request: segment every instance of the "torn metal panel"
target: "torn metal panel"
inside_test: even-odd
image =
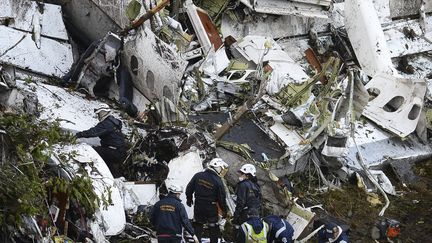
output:
[[[122,44],[120,37],[109,32],[101,41],[92,43],[81,56],[73,71],[69,75],[72,82],[76,82],[76,86],[84,87],[91,96],[95,97],[94,91],[94,87],[101,84],[101,82],[110,82],[115,74],[116,71],[121,72],[122,66],[121,64],[115,71],[114,63],[118,53]],[[107,86],[107,84],[101,86]]]
[[[255,65],[260,65],[267,60],[269,65],[273,69],[267,87],[267,92],[271,95],[278,93],[281,89],[289,83],[302,83],[310,77],[305,72],[302,67],[297,64],[274,40],[269,37],[257,36],[247,36],[232,45],[231,49],[234,55],[247,61]]]
[[[188,0],[184,3],[184,7],[192,24],[199,42],[204,52],[208,52],[212,46],[211,40],[210,39],[206,31],[204,24],[203,24],[199,14],[198,15],[198,10],[196,6],[193,4],[192,0]]]
[[[149,29],[144,27],[134,35],[129,36],[125,41],[124,46],[124,50],[122,59],[128,67],[128,69],[131,74],[134,86],[150,100],[159,99],[166,97],[176,104],[178,100],[180,82],[186,68],[187,62],[180,57],[180,56],[172,47],[161,40]]]
[[[391,18],[395,18],[406,17],[414,15],[417,15],[421,6],[423,1],[425,4],[425,11],[428,12],[432,12],[432,2],[428,0],[390,0],[390,8]]]
[[[310,211],[312,210],[304,208],[296,203],[295,203],[291,209],[286,219],[291,225],[294,229],[294,231],[293,240],[294,240],[298,239],[303,232],[312,221],[316,214]]]
[[[250,35],[270,36],[275,39],[279,38],[306,35],[312,30],[318,33],[329,31],[329,24],[332,24],[336,28],[343,27],[344,23],[343,19],[344,15],[343,7],[345,3],[334,3],[331,11],[329,19],[320,19],[289,15],[274,15],[255,13],[248,15],[243,19],[237,16],[235,18],[228,14],[222,15],[221,32],[225,37],[230,35],[237,39]]]
[[[339,157],[346,156],[348,152],[347,144],[351,129],[351,125],[355,119],[360,117],[369,99],[369,95],[360,78],[361,73],[357,70],[349,70],[348,78],[342,84],[347,87],[343,88],[345,94],[340,97],[335,106],[332,116],[332,120],[327,128],[327,138],[322,151],[322,154],[329,157]]]
[[[103,197],[107,198],[109,192],[112,202],[112,203],[105,208],[101,199],[99,210],[96,213],[96,221],[102,226],[105,236],[116,235],[123,231],[126,223],[126,217],[124,211],[124,205],[118,188],[114,184],[114,179],[107,165],[95,150],[90,145],[84,144],[79,144],[56,148],[54,155],[52,158],[53,162],[58,165],[66,163],[69,165],[58,168],[71,178],[79,175],[80,164],[83,166],[92,181],[95,193],[101,198]],[[62,153],[71,153],[73,152],[77,154],[69,161],[61,161],[58,156]]]
[[[158,115],[160,120],[159,125],[164,126],[170,125],[170,126],[174,125],[178,125],[187,124],[187,117],[182,110],[181,110],[169,99],[165,97],[162,97],[160,101],[154,103],[154,106]]]
[[[302,157],[308,152],[313,148],[309,143],[305,144],[304,142],[304,138],[299,134],[295,130],[289,129],[280,122],[276,122],[270,129],[279,139],[285,143],[290,154],[289,162],[293,164]]]
[[[240,21],[237,19],[232,18],[228,15],[223,15],[221,25],[221,33],[225,36],[233,36],[236,40],[248,35],[257,35],[270,36],[273,38],[279,38],[307,34],[314,20],[307,18],[289,15],[285,16],[279,16],[263,14],[257,14],[259,13],[252,15],[254,19],[251,21]]]
[[[58,119],[61,128],[73,131],[81,131],[86,130],[94,126],[99,122],[93,111],[102,103],[99,101],[86,99],[84,95],[76,92],[71,92],[60,87],[39,83],[27,83],[24,81],[17,81],[18,92],[24,91],[28,91],[36,94],[38,102],[40,103],[40,109],[41,111],[40,118],[52,121]],[[125,122],[122,127],[124,134],[127,134],[129,130],[127,125]],[[116,118],[120,118],[120,112],[113,110],[113,114]],[[89,141],[87,138],[85,141]]]
[[[384,131],[374,124],[367,121],[356,122],[355,137],[357,143],[362,154],[367,155],[368,156],[364,156],[364,162],[368,167],[375,166],[380,166],[387,162],[391,163],[394,161],[402,161],[406,162],[411,161],[421,161],[432,156],[432,148],[427,144],[421,143],[416,137],[412,135],[407,139],[403,140],[392,134]],[[344,158],[346,161],[348,166],[360,169],[362,169],[358,162],[357,151],[350,136],[348,143],[349,150],[348,155]]]
[[[225,47],[222,47],[215,52],[213,48],[210,49],[205,59],[201,65],[200,67],[200,71],[203,71],[205,75],[207,75],[212,78],[216,78],[218,74],[219,74],[223,71],[229,66],[230,62],[226,54]]]
[[[414,72],[408,73],[404,72],[400,72],[399,74],[406,78],[417,79],[425,79],[429,86],[432,84],[431,82],[432,76],[432,55],[431,55],[427,53],[422,53],[424,54],[412,55],[404,57],[403,58],[405,59],[407,66]],[[402,62],[402,58],[394,58],[392,62],[396,65],[395,66],[401,63]],[[432,99],[431,93],[426,95],[428,99]]]
[[[34,72],[48,76],[61,77],[68,72],[72,65],[73,61],[73,57],[71,45],[57,41],[44,37],[40,37],[41,44],[40,48],[37,47],[35,42],[32,38],[31,34],[8,27],[4,26],[0,26],[0,63],[4,63],[24,69],[30,70]]]
[[[383,171],[377,170],[369,170],[372,175],[386,193],[392,195],[396,195],[396,192],[394,187],[389,179],[384,173]]]
[[[374,77],[366,86],[366,88],[371,96],[372,100],[369,101],[362,114],[376,123],[380,126],[402,137],[406,137],[415,130],[418,122],[423,105],[423,101],[426,91],[426,84],[424,80],[397,78],[382,74]]]
[[[150,206],[155,204],[159,200],[157,189],[155,184],[149,184],[137,182],[122,182],[123,185],[122,190],[122,197],[124,202],[125,210],[133,213],[137,212],[138,207],[142,205],[146,206]]]
[[[169,171],[167,178],[165,181],[166,186],[168,187],[173,184],[180,186],[185,190],[187,185],[195,174],[202,171],[203,167],[202,163],[203,161],[200,156],[199,151],[190,151],[172,160],[168,163]],[[186,206],[186,196],[183,192],[180,197],[186,209],[188,215],[191,220],[194,214],[193,213],[193,207]]]
[[[214,49],[219,49],[223,44],[221,37],[219,36],[219,32],[216,26],[215,26],[210,18],[207,13],[203,10],[198,8],[197,11],[199,17],[206,33]]]
[[[272,0],[256,0],[252,1],[248,0],[239,0],[249,8],[259,13],[262,13],[278,15],[293,15],[306,17],[317,18],[328,18],[326,9],[331,5],[331,1],[326,0],[320,1],[315,1],[303,0],[299,1],[293,0],[294,1]]]
[[[390,5],[390,0],[373,0],[373,3],[376,10],[381,23],[381,24],[391,22]]]
[[[109,32],[114,32],[119,31],[121,27],[112,19],[112,16],[109,16],[99,5],[93,1],[97,0],[75,0],[71,1],[66,1],[63,6],[66,16],[68,16],[68,23],[70,23],[72,28],[71,28],[73,32],[76,32],[77,37],[88,44],[92,43],[94,41],[101,39]],[[106,6],[113,6],[117,8],[123,6],[120,4],[116,4],[111,2]],[[123,11],[118,15],[126,18],[126,17]]]
[[[236,96],[241,96],[247,93],[248,87],[250,87],[250,80],[254,78],[256,74],[256,70],[230,70],[226,75],[222,77],[218,77],[215,81],[217,82],[216,86],[219,93],[217,98],[221,99],[228,98],[223,95],[228,94]]]
[[[15,18],[14,17],[15,15],[13,9],[13,1],[15,0],[0,0],[0,7],[1,5],[0,12],[0,21],[7,19]]]
[[[14,21],[8,26],[13,28],[29,32],[33,31],[32,19],[37,18],[40,13],[41,35],[47,37],[68,41],[68,36],[63,20],[62,15],[61,6],[52,4],[43,4],[40,11],[37,2],[31,2],[31,5],[26,9],[21,10],[18,16],[15,16]]]
[[[348,35],[357,58],[364,72],[370,76],[375,76],[376,74],[383,73],[391,74],[395,73],[391,59],[390,51],[387,45],[385,37],[375,9],[371,0],[347,0],[345,3],[345,22]]]
[[[398,57],[417,53],[432,51],[432,45],[431,40],[424,37],[428,34],[432,34],[432,30],[430,33],[424,33],[420,24],[420,20],[413,20],[395,21],[388,25],[383,28],[387,43],[390,53],[391,57]],[[428,16],[425,20],[427,24],[432,26],[432,16]]]

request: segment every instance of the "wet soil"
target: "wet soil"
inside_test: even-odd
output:
[[[400,242],[432,242],[432,160],[415,163],[413,167],[413,172],[417,176],[416,180],[410,183],[405,183],[405,187],[401,182],[393,182],[399,195],[397,196],[389,196],[390,204],[383,217],[394,219],[401,223],[401,229]],[[367,201],[368,194],[364,190],[359,188],[356,185],[350,184],[342,187],[342,191],[330,191],[326,193],[312,196],[304,194],[300,196],[308,197],[308,201],[320,202],[329,215],[345,221],[350,227],[350,238],[351,242],[374,242],[371,236],[370,232],[376,221],[381,218],[377,215],[386,201],[380,196],[381,205],[373,205]],[[317,213],[322,216],[326,212]]]

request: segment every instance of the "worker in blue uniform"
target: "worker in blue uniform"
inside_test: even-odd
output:
[[[268,242],[271,243],[292,243],[293,241],[294,230],[292,226],[285,220],[280,216],[274,215],[270,215],[263,218],[263,219],[269,226]]]
[[[156,231],[157,238],[159,243],[178,243],[182,242],[183,234],[183,228],[193,237],[195,243],[199,242],[197,237],[194,232],[186,211],[179,197],[183,191],[181,187],[176,185],[172,185],[168,187],[168,195],[160,200],[153,207],[150,220],[154,227]]]
[[[235,211],[233,217],[233,224],[238,226],[247,220],[247,216],[250,210],[255,209],[260,216],[261,208],[261,199],[262,199],[260,187],[257,182],[256,173],[256,169],[254,165],[250,164],[244,164],[238,172],[240,173],[239,182],[236,187],[236,204]]]
[[[101,104],[95,111],[99,120],[99,122],[96,126],[84,131],[79,132],[75,134],[76,138],[82,138],[99,137],[101,146],[97,146],[93,147],[105,162],[109,168],[114,177],[121,177],[120,166],[127,156],[127,149],[125,137],[121,131],[122,125],[121,121],[115,118],[111,115],[111,111],[110,107],[106,104]]]
[[[228,207],[227,208],[225,188],[221,179],[226,173],[228,169],[228,164],[219,158],[215,158],[210,161],[206,170],[196,173],[186,187],[186,192],[187,204],[190,208],[193,204],[193,194],[195,198],[194,211],[194,228],[198,238],[201,242],[204,224],[208,225],[210,239],[210,243],[217,243],[220,236],[220,229],[218,225],[219,218],[219,214],[226,218]]]
[[[327,223],[324,228],[319,231],[318,236],[318,243],[348,243],[349,241],[348,235],[346,231],[345,231],[338,225],[334,223]]]

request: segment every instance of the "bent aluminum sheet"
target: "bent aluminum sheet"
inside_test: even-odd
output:
[[[86,99],[84,95],[77,92],[72,92],[60,87],[39,83],[27,83],[24,81],[17,81],[17,86],[18,88],[36,93],[41,110],[40,119],[47,119],[51,121],[58,120],[61,128],[63,129],[75,131],[80,131],[88,129],[94,126],[99,122],[94,113],[94,110],[102,103],[99,101]],[[113,116],[119,118],[121,113],[113,110]],[[124,122],[122,131],[126,134],[128,131]]]
[[[68,41],[68,35],[63,21],[62,14],[61,6],[52,4],[43,4],[41,12],[40,10],[41,20],[40,22],[41,26],[41,35],[47,37],[59,39],[63,40]],[[24,9],[20,9],[19,13],[12,22],[9,26],[13,28],[29,32],[32,32],[33,28],[32,22],[33,18],[37,17],[37,3],[32,1],[29,7],[23,5]]]
[[[123,55],[125,63],[129,64],[128,68],[131,74],[134,86],[147,97],[151,101],[156,98],[160,100],[165,97],[177,104],[179,93],[179,87],[181,79],[186,68],[187,62],[181,58],[179,54],[170,46],[157,37],[150,29],[145,27],[133,35],[129,36],[125,42]]]
[[[248,35],[231,46],[231,50],[233,51],[233,55],[239,58],[243,58],[247,61],[257,65],[261,62],[268,61],[273,70],[268,84],[266,88],[268,93],[271,95],[276,94],[282,88],[289,83],[302,83],[310,77],[305,72],[302,67],[295,62],[273,39],[269,37]],[[266,46],[270,46],[267,50]]]
[[[393,74],[394,72],[389,49],[375,9],[371,0],[345,0],[345,23],[348,35],[357,58],[364,72],[370,76],[375,76],[376,74],[383,73]]]
[[[247,0],[240,0],[243,4],[255,11],[259,13],[264,13],[278,15],[292,15],[308,17],[313,18],[328,18],[327,11],[325,10],[332,2],[327,0],[319,1],[310,1],[306,0],[300,1],[273,0],[253,0],[255,1]]]
[[[421,79],[414,79],[396,78],[385,74],[381,74],[374,77],[365,87],[370,93],[375,93],[376,97],[369,101],[362,114],[376,123],[380,126],[402,137],[406,137],[415,130],[418,122],[423,105],[423,101],[426,91],[426,82]]]
[[[200,156],[198,151],[190,151],[170,161],[168,165],[169,171],[167,178],[165,182],[167,187],[174,184],[183,187],[184,192],[187,185],[195,174],[199,172],[203,171],[202,160]],[[192,219],[194,214],[193,213],[193,207],[186,206],[186,196],[183,192],[180,197],[185,208],[189,218]]]
[[[123,200],[120,195],[119,189],[114,186],[114,179],[107,165],[95,150],[90,145],[84,144],[78,144],[57,148],[56,154],[76,152],[77,154],[73,160],[84,165],[84,167],[91,179],[94,191],[100,198],[104,197],[108,197],[109,190],[111,194],[112,203],[105,208],[101,199],[99,211],[96,214],[96,221],[98,221],[100,226],[102,226],[104,230],[104,234],[108,236],[112,235],[116,235],[122,232],[126,223],[126,216],[125,216]],[[78,171],[79,165],[71,161],[64,161],[60,162],[59,160],[54,158],[54,162],[58,164],[61,163],[67,163],[69,171],[73,176],[79,176]]]
[[[45,37],[40,37],[42,47],[38,48],[30,33],[24,32],[5,26],[0,26],[0,63],[4,63],[23,69],[29,70],[36,73],[48,76],[61,77],[67,73],[73,64],[73,57],[71,45]]]
[[[375,166],[380,167],[383,163],[395,161],[415,162],[423,160],[432,156],[432,147],[427,144],[421,143],[414,135],[406,139],[402,139],[390,133],[384,131],[374,124],[370,122],[364,122],[360,121],[356,123],[355,138],[361,152],[364,156],[364,162],[368,167]],[[357,154],[357,150],[351,137],[348,140],[347,146],[349,151],[347,156],[345,158],[348,166],[361,170],[362,168],[358,162]]]

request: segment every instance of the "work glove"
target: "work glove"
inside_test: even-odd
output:
[[[199,243],[199,241],[196,235],[193,236],[194,243]]]
[[[193,204],[192,200],[187,200],[186,205],[187,203],[187,206],[191,207]]]

